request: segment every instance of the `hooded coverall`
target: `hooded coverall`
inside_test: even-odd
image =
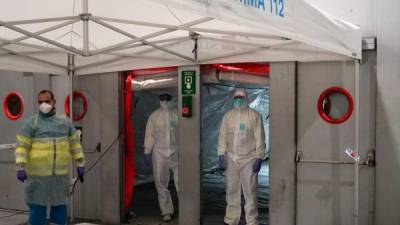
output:
[[[218,148],[218,156],[226,155],[226,184],[227,182],[226,196],[227,204],[224,222],[230,225],[236,225],[239,223],[241,214],[241,189],[245,198],[245,207],[246,221],[247,225],[258,225],[257,189],[258,183],[258,173],[253,172],[253,165],[257,159],[263,159],[265,152],[265,134],[261,114],[250,108],[246,104],[241,107],[236,107],[227,112],[224,116],[220,128]]]
[[[170,174],[170,170],[172,170],[174,179],[175,187],[178,193],[178,163],[177,140],[177,128],[178,116],[177,111],[166,107],[161,107],[152,113],[149,118],[146,126],[145,141],[144,145],[145,147],[145,154],[152,154],[154,180],[158,195],[159,206],[161,211],[161,215],[172,215],[174,212],[174,208],[170,192],[168,190],[168,186]]]

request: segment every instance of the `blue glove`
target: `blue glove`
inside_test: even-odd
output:
[[[221,170],[225,170],[225,156],[224,155],[220,155],[218,161],[219,167]]]
[[[259,173],[258,172],[260,171],[262,162],[262,159],[256,159],[256,160],[253,165],[253,172]]]
[[[85,167],[77,167],[77,172],[78,176],[82,176],[83,177],[85,173]]]
[[[151,166],[152,162],[151,154],[144,154],[144,162],[145,166]]]
[[[22,182],[23,182],[27,179],[27,175],[25,171],[25,170],[18,170],[17,173],[17,179]]]
[[[80,181],[81,182],[83,183],[84,182],[84,178],[83,177],[85,173],[85,167],[77,167],[77,171],[78,177]]]

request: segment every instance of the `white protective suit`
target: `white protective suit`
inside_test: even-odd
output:
[[[247,106],[247,93],[242,89],[237,89],[233,97],[239,95],[245,97],[245,103],[240,107],[235,107],[229,111],[224,115],[220,129],[218,148],[218,156],[226,155],[226,180],[227,186],[226,195],[227,207],[224,222],[230,225],[238,225],[241,214],[241,189],[245,198],[245,207],[246,221],[247,225],[258,225],[257,191],[258,181],[258,173],[252,171],[253,165],[257,158],[262,159],[265,153],[265,134],[261,114]]]
[[[161,102],[161,107],[153,112],[150,116],[147,123],[145,137],[145,154],[152,154],[153,173],[155,184],[158,194],[158,199],[161,212],[162,215],[172,215],[174,212],[174,208],[168,186],[170,175],[169,169],[173,171],[175,187],[178,193],[178,163],[177,140],[177,128],[178,116],[177,111],[166,105],[165,102]]]

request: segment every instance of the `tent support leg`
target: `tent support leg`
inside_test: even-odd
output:
[[[68,66],[69,86],[69,112],[69,116],[72,122],[73,122],[73,110],[72,106],[73,100],[73,79],[75,71],[75,58],[73,54],[68,54]],[[70,220],[71,222],[74,221],[74,193],[71,193],[70,200]],[[73,181],[73,174],[74,168],[73,164],[70,164],[70,170],[69,177],[70,175],[70,180]]]
[[[357,152],[360,152],[359,146],[360,148],[360,79],[359,64],[357,60],[355,60],[356,67],[355,76],[355,130],[355,146],[354,150]],[[357,225],[359,224],[359,164],[357,160],[354,165],[354,172],[355,176],[354,187],[354,224]]]

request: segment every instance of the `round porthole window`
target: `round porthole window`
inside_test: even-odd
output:
[[[352,114],[354,107],[353,99],[350,93],[346,90],[340,87],[331,87],[322,92],[322,93],[319,97],[317,105],[318,111],[322,119],[329,123],[334,124],[339,124],[344,122],[349,119]]]
[[[79,121],[83,119],[87,112],[88,107],[88,103],[87,99],[84,94],[78,91],[74,91],[76,92],[73,92],[73,99],[72,106],[74,111],[73,112],[73,120],[75,121]],[[69,104],[69,96],[67,96],[65,100],[64,107],[65,114],[69,117],[69,111],[70,113]]]
[[[21,95],[15,92],[12,92],[7,95],[4,101],[3,106],[4,112],[7,118],[11,120],[17,120],[22,116],[24,109],[24,103],[23,99]]]

